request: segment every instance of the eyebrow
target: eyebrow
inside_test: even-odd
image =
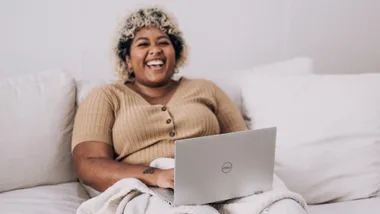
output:
[[[135,43],[136,42],[140,40],[148,40],[148,38],[144,37],[138,37],[140,38],[136,39]]]
[[[158,40],[163,39],[166,38],[164,39],[168,39],[170,38],[166,35],[161,35],[163,36],[160,36],[156,39]],[[136,39],[135,43],[136,42],[140,40],[150,40],[146,37],[138,37],[140,38]]]
[[[165,39],[169,39],[170,38],[166,35],[161,35],[163,36],[159,36],[157,39],[157,40],[165,38]]]

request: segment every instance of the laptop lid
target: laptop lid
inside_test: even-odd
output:
[[[250,195],[256,192],[267,191],[272,189],[274,165],[275,146],[276,138],[276,127],[259,129],[202,137],[176,141],[175,154],[175,171],[174,206],[193,204],[202,204],[215,202]]]

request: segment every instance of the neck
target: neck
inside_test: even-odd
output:
[[[165,96],[172,88],[174,84],[173,85],[173,81],[170,80],[169,82],[159,86],[155,87],[151,87],[140,83],[136,81],[134,83],[135,89],[142,95],[146,97],[153,98],[159,98]]]

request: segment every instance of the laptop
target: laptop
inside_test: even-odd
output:
[[[272,190],[276,135],[276,127],[252,130],[209,136],[179,140],[175,141],[175,179],[174,190],[161,188],[153,188],[154,192],[173,206],[188,205],[195,205],[222,202],[230,199],[237,198]]]

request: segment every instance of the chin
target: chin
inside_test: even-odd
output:
[[[167,84],[168,84],[168,83],[171,79],[171,77],[166,77],[162,78],[157,78],[147,79],[146,84],[147,85],[151,87],[161,87]]]
[[[151,75],[146,75],[145,82],[148,85],[152,87],[158,87],[166,85],[170,81],[173,74],[170,74],[166,72],[161,72],[163,73],[158,73]]]

